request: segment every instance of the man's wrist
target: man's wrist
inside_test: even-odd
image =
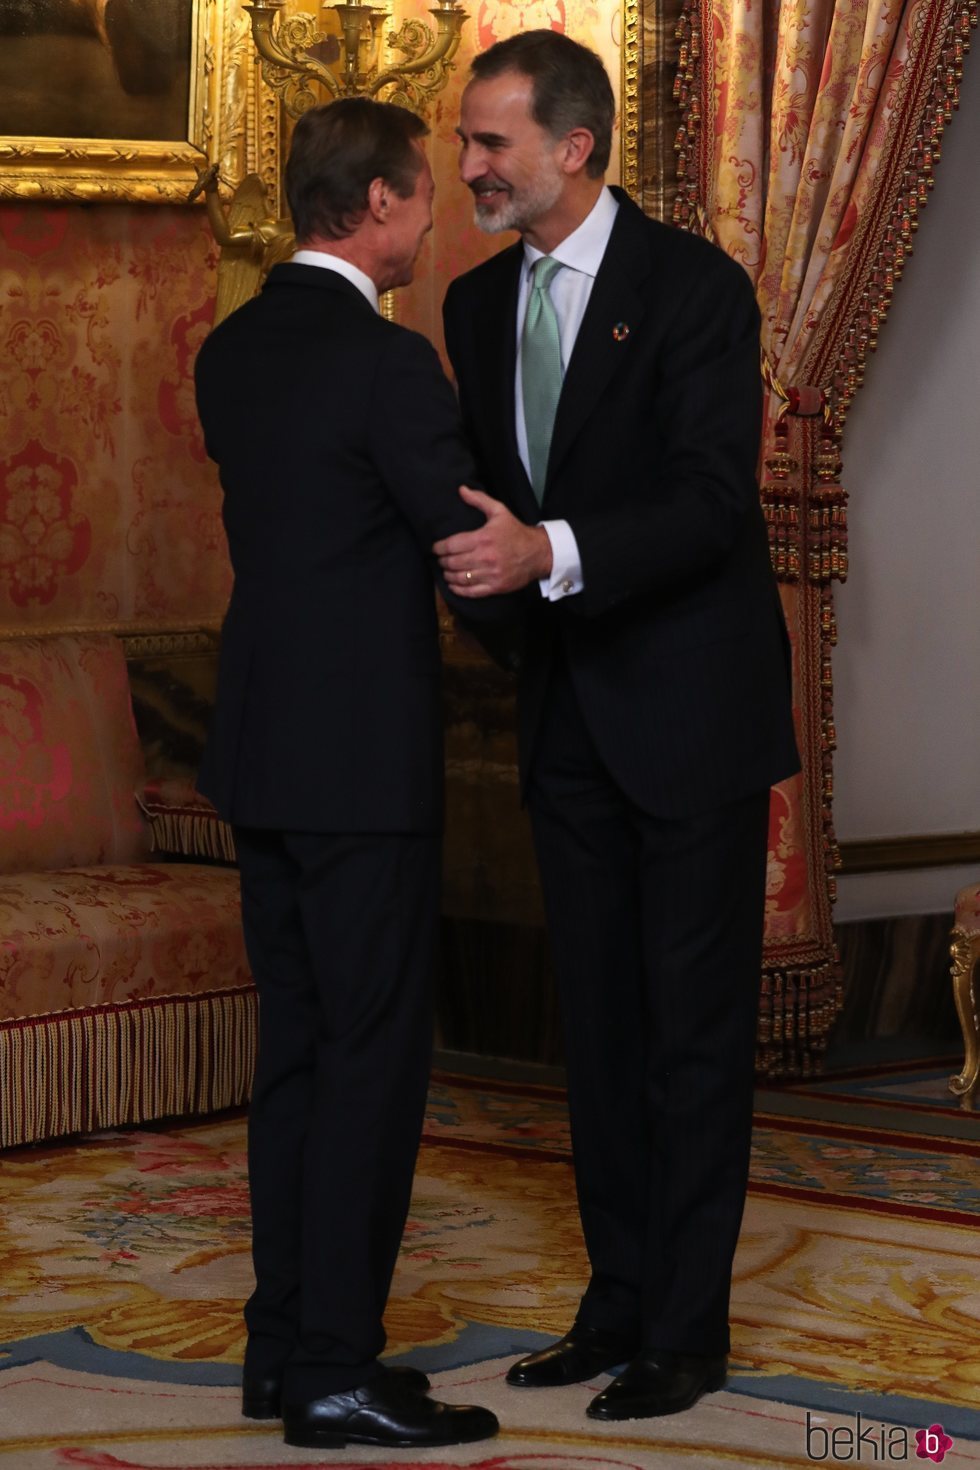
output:
[[[537,542],[537,553],[533,570],[533,579],[540,580],[550,578],[553,566],[553,551],[551,539],[543,525],[539,525],[532,528]]]
[[[538,584],[542,596],[549,601],[556,601],[581,592],[584,586],[580,554],[576,538],[569,523],[562,519],[540,521],[539,526],[547,534],[551,549],[551,561],[549,571],[539,578]]]

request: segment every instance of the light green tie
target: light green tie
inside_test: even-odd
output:
[[[562,384],[562,369],[558,320],[549,292],[550,281],[561,267],[560,261],[544,255],[533,265],[521,343],[522,392],[532,487],[540,504],[543,498],[554,420]]]

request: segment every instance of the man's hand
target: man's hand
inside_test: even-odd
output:
[[[486,524],[477,531],[460,533],[435,543],[433,550],[440,562],[447,587],[460,597],[475,598],[517,591],[535,581],[550,576],[552,565],[551,544],[546,531],[540,527],[531,527],[519,520],[500,502],[463,484],[459,489],[460,498],[486,515]]]

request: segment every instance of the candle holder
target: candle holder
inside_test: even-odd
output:
[[[420,20],[409,20],[387,38],[387,44],[406,58],[397,65],[381,65],[383,30],[390,13],[384,7],[347,0],[321,7],[336,12],[341,28],[339,73],[314,53],[326,40],[309,14],[286,16],[282,13],[288,0],[258,0],[244,6],[250,17],[253,39],[263,63],[263,77],[282,99],[287,112],[295,118],[318,101],[310,83],[320,83],[333,99],[356,95],[385,98],[420,114],[445,85],[460,43],[462,25],[468,17],[457,0],[443,0],[429,11],[435,23],[434,29]]]

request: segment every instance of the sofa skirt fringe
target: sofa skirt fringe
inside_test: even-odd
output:
[[[250,1093],[256,1050],[257,997],[252,987],[192,996],[168,996],[0,1023],[0,1148],[71,1134],[137,1124],[174,1115],[202,1114],[246,1103]]]

